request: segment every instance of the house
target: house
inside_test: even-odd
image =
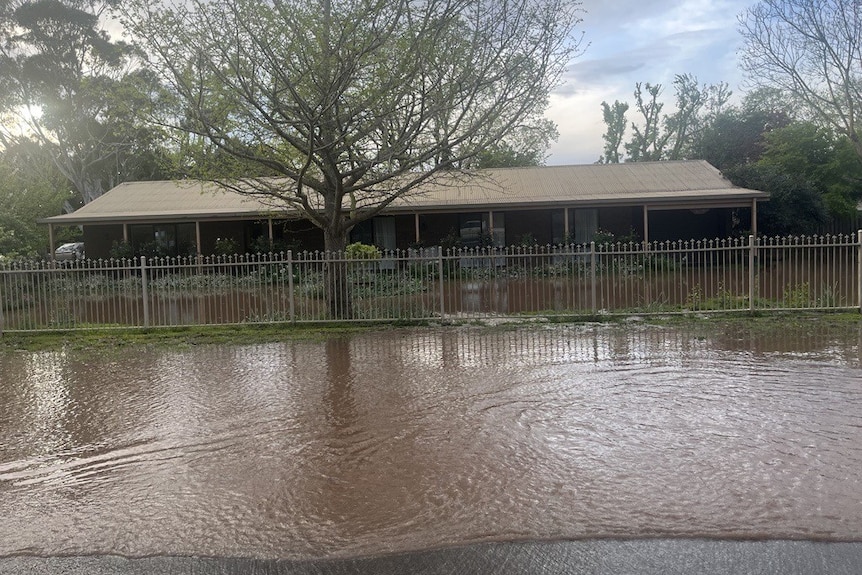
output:
[[[354,228],[351,240],[375,244],[384,249],[439,245],[458,240],[464,245],[472,245],[484,240],[499,246],[524,243],[552,244],[566,241],[589,242],[600,231],[644,241],[726,237],[743,232],[756,232],[757,203],[768,198],[766,193],[734,186],[706,161],[678,161],[593,165],[553,166],[481,170],[476,177],[460,177],[427,186],[390,204],[380,215]],[[230,239],[240,252],[250,252],[271,242],[296,249],[323,249],[323,233],[290,209],[275,209],[254,198],[223,189],[215,183],[194,181],[125,182],[73,213],[44,219],[53,237],[54,226],[82,225],[88,258],[107,258],[113,244],[126,240],[139,254],[155,247],[165,255],[213,254],[217,239]]]

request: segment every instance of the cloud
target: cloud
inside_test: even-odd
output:
[[[749,0],[622,0],[611,2],[604,0],[585,0],[584,28],[589,46],[584,54],[571,63],[563,79],[565,83],[552,94],[547,114],[558,126],[561,138],[550,150],[549,164],[592,163],[601,155],[603,144],[601,137],[605,129],[601,115],[601,102],[618,100],[632,102],[636,82],[660,83],[669,88],[676,74],[692,73],[703,83],[728,82],[733,90],[739,85],[741,75],[736,65],[736,51],[740,41],[736,28],[736,15],[749,4]],[[671,89],[665,89],[666,110],[672,106],[673,94]]]

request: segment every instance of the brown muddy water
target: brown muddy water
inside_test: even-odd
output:
[[[99,354],[68,350],[0,354],[0,555],[193,555],[274,558],[343,557],[442,547],[484,541],[618,537],[679,537],[862,540],[862,363],[859,325],[758,329],[741,325],[714,327],[691,327],[585,325],[502,329],[472,328],[392,330],[327,340],[248,345],[211,345],[174,350],[139,346]]]

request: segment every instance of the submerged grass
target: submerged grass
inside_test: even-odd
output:
[[[0,336],[0,353],[18,351],[77,350],[103,352],[137,346],[159,348],[186,349],[201,345],[244,345],[290,341],[323,341],[332,338],[404,328],[467,328],[487,330],[513,330],[543,324],[584,324],[633,325],[677,327],[684,326],[700,328],[711,332],[717,330],[744,330],[749,333],[766,332],[782,329],[821,331],[825,329],[858,329],[862,334],[862,315],[858,312],[835,312],[811,311],[807,312],[770,312],[766,313],[732,312],[710,314],[634,315],[628,316],[598,315],[557,315],[538,317],[451,320],[444,323],[424,321],[405,321],[354,323],[329,323],[290,325],[284,324],[253,324],[249,325],[138,329],[96,328],[83,331],[23,332],[7,333]]]

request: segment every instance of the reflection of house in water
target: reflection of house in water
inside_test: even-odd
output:
[[[705,161],[682,161],[594,165],[492,169],[455,177],[443,175],[414,194],[396,200],[378,216],[355,226],[350,240],[376,245],[385,250],[446,244],[454,241],[466,247],[514,245],[529,242],[548,244],[590,242],[599,230],[640,240],[661,240],[726,237],[735,231],[756,229],[756,203],[767,199],[767,193],[736,187]],[[270,245],[311,250],[324,248],[322,232],[290,210],[277,210],[252,198],[220,189],[216,184],[184,181],[124,182],[76,212],[45,219],[52,232],[55,225],[83,225],[88,258],[108,258],[113,242],[128,241],[137,252],[156,249],[166,255],[212,254],[218,238],[232,240],[242,254]]]
[[[350,340],[346,338],[329,338],[325,344],[325,350],[327,377],[324,399],[327,420],[337,434],[345,433],[356,421],[358,416],[351,366],[351,357]]]

